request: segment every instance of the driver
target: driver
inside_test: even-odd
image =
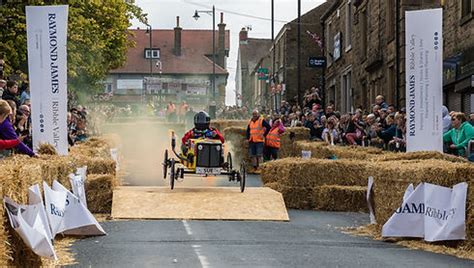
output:
[[[185,134],[182,139],[182,144],[184,147],[189,139],[195,139],[203,137],[211,139],[219,139],[224,144],[224,138],[220,132],[217,129],[210,127],[210,116],[206,112],[202,111],[197,113],[194,117],[194,127]]]

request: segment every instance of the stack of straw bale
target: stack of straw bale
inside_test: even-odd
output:
[[[367,179],[372,173],[371,164],[365,161],[361,161],[344,159],[338,160],[316,159],[287,158],[265,163],[262,167],[262,180],[265,185],[282,193],[286,204],[289,208],[304,209],[312,209],[336,211],[366,211],[365,195],[366,191]]]
[[[421,151],[417,152],[398,153],[386,152],[375,159],[377,161],[385,161],[408,160],[434,160],[432,159],[445,160],[451,162],[467,163],[468,161],[464,158],[452,155],[439,152],[431,151]]]
[[[300,141],[308,140],[309,136],[309,129],[302,127],[294,127],[292,128],[288,127],[285,131],[281,137],[281,147],[279,151],[279,158],[294,157],[301,156],[301,151],[297,147],[297,142]],[[290,136],[294,136],[291,139]]]
[[[221,132],[223,132],[225,128],[231,127],[246,128],[249,122],[249,120],[212,120],[211,123],[211,127],[216,128]]]
[[[262,172],[261,176],[264,184],[272,182],[278,182],[287,186],[302,187],[312,187],[324,185],[367,186],[367,177],[372,174],[371,170],[367,167],[368,163],[363,161],[343,159],[339,160],[313,159],[289,158],[285,158],[265,163],[262,167]]]
[[[415,185],[424,182],[435,184],[447,187],[451,187],[456,184],[462,182],[468,182],[468,187],[466,224],[467,244],[474,245],[474,165],[469,163],[453,162],[436,159],[435,160],[389,161],[378,165],[374,170],[374,193],[375,213],[380,232],[382,226],[401,204],[406,187],[411,183]]]
[[[376,158],[385,154],[381,149],[372,147],[350,146],[334,146],[328,145],[324,142],[298,141],[296,145],[297,151],[301,156],[301,151],[311,151],[311,157],[314,158],[327,159],[332,157],[336,157],[338,159],[369,159]]]
[[[87,176],[85,188],[87,195],[87,202],[89,210],[98,213],[106,213],[110,214],[112,206],[113,191],[118,185],[119,187],[119,182],[114,175],[108,174],[91,174]]]
[[[226,149],[232,154],[233,162],[233,167],[239,167],[241,162],[244,161],[247,163],[250,163],[250,160],[248,150],[248,143],[246,139],[246,128],[240,127],[229,127],[224,129],[223,134],[225,139]]]
[[[246,138],[246,127],[229,127],[224,129],[223,133],[230,150],[233,156],[238,156],[247,163],[250,163],[250,159],[248,154],[248,142]],[[297,146],[296,147],[297,142],[303,140],[308,139],[309,135],[309,129],[300,127],[293,128],[286,128],[285,133],[281,137],[281,147],[279,151],[279,157],[281,158],[297,156],[301,156],[301,152],[298,153]],[[290,136],[294,136],[291,139]],[[235,162],[236,157],[234,157]]]
[[[110,144],[104,140],[95,138],[87,142],[79,145],[71,151],[70,156],[43,155],[39,158],[33,158],[23,155],[15,155],[0,161],[0,185],[2,196],[8,196],[18,203],[24,204],[28,202],[27,194],[28,188],[34,184],[44,181],[50,185],[55,178],[66,187],[70,189],[68,174],[75,172],[77,168],[87,164],[88,176],[86,186],[86,190],[90,211],[94,213],[101,212],[110,212],[111,204],[111,194],[114,188],[120,183],[115,174],[115,163],[110,157]],[[2,204],[1,214],[3,218],[0,230],[0,237],[3,241],[0,245],[0,266],[9,265],[25,267],[47,265],[52,264],[48,260],[40,258],[29,249],[11,227],[5,216]]]
[[[330,185],[324,185],[317,187],[313,188],[313,196],[312,194],[313,202],[311,202],[315,205],[314,209],[320,210],[331,211],[343,211],[364,212],[368,212],[366,197],[367,187],[363,186],[352,186]]]

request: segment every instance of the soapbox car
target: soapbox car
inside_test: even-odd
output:
[[[227,175],[230,181],[234,181],[240,183],[240,191],[244,193],[247,172],[245,161],[240,164],[240,170],[233,169],[232,157],[230,152],[228,152],[226,161],[224,161],[224,147],[221,141],[212,139],[205,138],[191,139],[184,145],[181,153],[177,153],[175,149],[176,145],[176,137],[172,133],[171,145],[172,151],[178,159],[169,157],[167,148],[164,153],[163,170],[163,176],[165,180],[168,174],[171,189],[173,189],[175,182],[179,179],[184,179],[185,174],[193,174],[205,176]]]

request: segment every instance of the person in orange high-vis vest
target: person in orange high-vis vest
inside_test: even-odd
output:
[[[260,115],[259,110],[254,110],[252,114],[252,118],[249,123],[247,128],[246,135],[247,139],[249,143],[249,153],[252,163],[254,170],[258,172],[259,163],[262,162],[264,142],[267,135],[270,130],[270,126]]]
[[[274,119],[270,130],[266,136],[265,140],[264,151],[264,160],[276,160],[278,157],[278,152],[280,148],[280,136],[284,133],[285,129],[281,121],[278,117],[275,117]]]

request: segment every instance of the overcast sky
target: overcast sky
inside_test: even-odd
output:
[[[238,48],[238,38],[239,32],[242,27],[251,26],[252,30],[248,33],[250,38],[271,38],[271,0],[136,0],[136,4],[142,8],[144,12],[148,14],[148,20],[154,29],[173,29],[176,25],[176,16],[180,16],[180,25],[184,30],[189,29],[212,29],[212,16],[204,14],[200,14],[201,18],[197,21],[192,18],[196,9],[201,10],[212,10],[212,5],[215,5],[216,11],[216,31],[220,18],[220,12],[224,12],[224,22],[231,35],[230,44],[230,54],[227,63],[227,69],[230,74],[227,82],[226,95],[226,105],[235,105],[235,77]],[[274,0],[275,14],[275,30],[274,35],[276,36],[283,25],[297,17],[297,0]],[[326,0],[301,0],[301,10],[302,14],[316,7]],[[145,25],[133,20],[132,25],[133,28],[139,27],[144,29]]]

